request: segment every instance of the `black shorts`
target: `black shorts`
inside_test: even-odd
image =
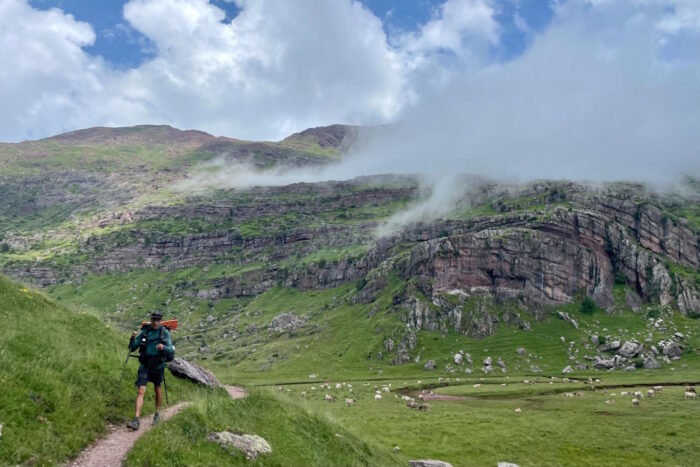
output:
[[[147,369],[144,365],[140,365],[136,382],[136,387],[146,386],[148,382],[151,382],[157,387],[161,385],[164,379],[164,368],[156,369]]]

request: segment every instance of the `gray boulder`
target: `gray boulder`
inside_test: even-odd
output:
[[[526,349],[522,347],[518,347],[516,350],[517,354],[522,356],[526,354]]]
[[[591,337],[591,341],[593,345],[597,346],[600,344],[599,337],[598,335],[592,335]]]
[[[492,358],[489,356],[483,360],[483,364],[484,366],[488,366],[492,365]]]
[[[453,358],[454,358],[454,363],[458,365],[459,365],[462,363],[463,359],[463,357],[461,353],[456,353]]]
[[[593,366],[596,368],[601,369],[609,369],[614,367],[615,363],[613,359],[606,359],[599,356],[596,356],[593,362]]]
[[[621,342],[618,340],[614,341],[609,341],[599,347],[598,350],[603,351],[612,351],[616,350],[621,347]]]
[[[662,368],[660,364],[654,357],[650,356],[644,360],[644,368],[647,369],[657,369]]]
[[[292,313],[282,313],[271,320],[269,326],[270,330],[277,332],[292,331],[297,329],[304,325],[306,321],[306,318],[300,317]]]
[[[562,370],[563,375],[564,374],[567,374],[573,372],[573,370],[571,366],[570,365],[566,367]]]
[[[682,353],[682,349],[681,348],[677,343],[673,342],[671,342],[666,345],[663,349],[663,354],[668,357],[672,358],[677,357],[681,357]]]
[[[426,370],[433,370],[436,368],[436,364],[434,360],[429,360],[425,363],[424,368]]]
[[[208,435],[208,440],[216,443],[226,449],[235,449],[243,452],[247,459],[254,460],[261,454],[268,454],[272,452],[272,448],[266,440],[260,436],[248,434],[235,434],[227,431],[221,432],[213,432]]]
[[[181,358],[176,357],[170,362],[166,364],[167,367],[173,375],[179,378],[187,379],[208,387],[221,387],[222,385],[213,373],[193,363],[187,361]]]
[[[435,460],[409,460],[409,467],[452,467],[452,464],[443,461]]]
[[[565,312],[557,311],[557,316],[561,319],[567,322],[572,325],[575,329],[579,329],[579,326],[576,320],[567,313]]]
[[[620,348],[617,352],[618,354],[628,358],[632,357],[638,354],[641,348],[641,345],[628,341],[626,341]]]

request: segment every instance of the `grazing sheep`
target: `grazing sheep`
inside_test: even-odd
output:
[[[612,405],[616,402],[613,400],[606,400],[605,403],[607,405]]]
[[[474,388],[478,388],[481,387],[481,384],[474,384],[473,386]]]
[[[656,393],[663,392],[663,386],[657,385],[658,386],[654,386],[653,389]]]
[[[342,387],[343,386],[339,383],[336,383],[335,388],[337,389],[341,389]]]
[[[375,394],[374,399],[377,401],[381,400],[382,398],[381,394]]]
[[[695,393],[696,391],[694,386],[691,386],[689,385],[685,387],[685,391]]]
[[[417,409],[418,408],[418,404],[414,401],[416,400],[410,400],[406,402],[406,406],[413,409]]]
[[[566,398],[574,398],[574,393],[566,393],[564,394]]]
[[[696,399],[697,395],[695,392],[686,391],[684,395],[685,400],[690,399]]]
[[[515,413],[520,413],[523,411],[519,408],[516,408],[515,411]]]
[[[577,397],[583,397],[584,395],[584,393],[580,391],[577,391],[573,394]]]
[[[633,406],[635,407],[639,407],[640,404],[640,400],[635,398],[633,398],[632,401]]]
[[[653,389],[649,389],[647,392],[647,397],[650,398],[654,398],[655,391]]]
[[[335,397],[329,394],[326,394],[325,397],[325,401],[328,402],[335,402]]]
[[[626,391],[622,391],[620,394],[622,395],[620,396],[626,396],[630,395],[630,393]]]
[[[350,399],[346,398],[345,401],[346,406],[349,407],[353,406],[355,402],[355,400],[354,399]]]
[[[317,388],[312,386],[310,389],[313,391],[317,390],[315,389]]]
[[[401,399],[404,401],[408,401],[412,399],[408,396],[404,395],[402,397],[401,395]]]
[[[306,397],[306,393],[307,392],[303,391],[302,390],[301,395],[304,399]]]
[[[430,412],[431,410],[431,408],[429,404],[427,403],[423,403],[418,405],[418,409],[419,411],[423,411]]]
[[[635,391],[633,395],[636,398],[640,400],[643,400],[644,398],[643,393],[640,391]]]
[[[382,389],[385,393],[389,393],[390,391],[391,390],[387,387],[383,387]]]
[[[528,380],[524,380],[523,383],[527,385],[528,384],[530,384],[530,381]]]
[[[423,394],[419,394],[418,397],[418,399],[423,400],[425,399]]]

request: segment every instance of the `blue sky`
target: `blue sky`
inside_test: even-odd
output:
[[[96,32],[95,44],[84,49],[90,54],[102,57],[116,68],[125,69],[136,67],[153,56],[155,52],[153,43],[144,35],[133,29],[123,17],[123,7],[127,0],[30,0],[30,4],[38,9],[58,8],[74,16],[77,20],[89,23]],[[552,17],[552,8],[549,0],[502,0],[497,3],[497,19],[501,27],[501,36],[499,44],[490,52],[501,61],[511,59],[524,51],[531,40],[531,35],[516,23],[516,17],[520,17],[532,32],[539,31],[546,27]],[[372,11],[383,23],[384,29],[389,33],[414,31],[431,19],[444,0],[364,0],[360,2]],[[223,0],[209,0],[215,5],[226,12],[226,22],[230,22],[240,11],[234,2]]]

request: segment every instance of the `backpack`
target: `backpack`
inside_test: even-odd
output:
[[[171,362],[174,358],[174,345],[173,348],[173,352],[163,352],[164,354],[164,361],[167,362]],[[165,342],[164,335],[165,327],[161,325],[160,330],[160,340],[165,346]]]

